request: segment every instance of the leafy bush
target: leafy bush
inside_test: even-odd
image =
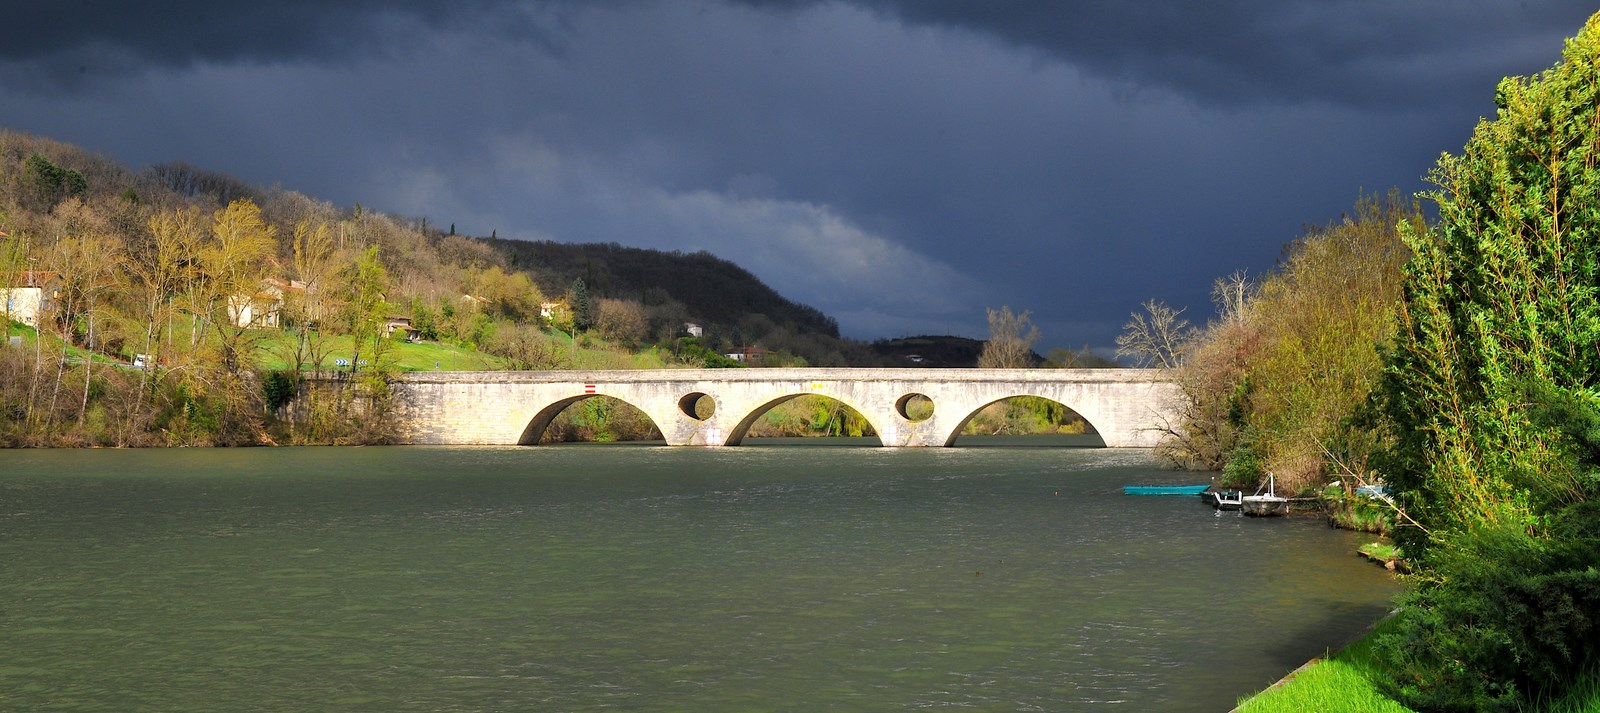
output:
[[[1412,612],[1380,646],[1401,675],[1395,686],[1397,696],[1418,709],[1448,711],[1515,711],[1530,701],[1566,688],[1575,672],[1600,654],[1600,534],[1600,509],[1588,503],[1564,510],[1552,520],[1565,537],[1545,538],[1532,536],[1519,527],[1486,528],[1453,537],[1433,548],[1428,560],[1430,583],[1411,592],[1402,603]]]
[[[675,341],[675,351],[679,359],[685,363],[705,368],[736,368],[745,366],[741,362],[731,359],[703,345],[698,338],[690,337],[684,337]]]
[[[265,403],[269,411],[275,411],[287,404],[295,397],[295,387],[294,379],[287,371],[269,371],[263,379],[262,386]]]

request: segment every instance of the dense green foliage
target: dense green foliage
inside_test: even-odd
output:
[[[1239,274],[1217,281],[1214,294],[1221,317],[1202,330],[1188,333],[1173,312],[1152,304],[1149,315],[1130,323],[1130,333],[1119,342],[1165,353],[1174,345],[1181,357],[1178,378],[1184,396],[1181,419],[1169,426],[1172,437],[1162,451],[1181,466],[1223,470],[1228,483],[1252,488],[1272,471],[1280,487],[1295,491],[1318,488],[1330,474],[1358,476],[1343,481],[1349,487],[1367,475],[1365,463],[1375,444],[1370,429],[1353,424],[1352,417],[1378,379],[1381,363],[1375,347],[1393,333],[1400,295],[1399,282],[1406,251],[1400,239],[1399,226],[1421,227],[1421,208],[1392,191],[1386,198],[1362,197],[1345,219],[1314,230],[1291,244],[1279,268],[1256,284]]]
[[[64,169],[37,153],[29,155],[24,165],[24,171],[29,197],[35,206],[48,210],[68,197],[83,198],[87,190],[87,181],[81,173],[72,169]]]
[[[1566,46],[1562,63],[1536,77],[1505,79],[1497,89],[1498,116],[1480,123],[1461,155],[1444,155],[1431,175],[1440,217],[1435,230],[1406,232],[1414,255],[1406,270],[1403,327],[1385,362],[1380,406],[1392,425],[1393,446],[1383,469],[1417,527],[1402,527],[1398,534],[1409,557],[1419,558],[1425,572],[1406,604],[1416,615],[1388,643],[1403,700],[1426,710],[1511,710],[1558,692],[1600,655],[1600,483],[1596,454],[1600,447],[1600,223],[1600,15]]]

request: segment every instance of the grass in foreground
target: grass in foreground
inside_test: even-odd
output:
[[[1600,667],[1595,667],[1581,678],[1567,696],[1540,706],[1538,710],[1542,713],[1600,713]]]
[[[1375,639],[1394,627],[1392,618],[1381,623],[1365,636],[1333,655],[1308,667],[1281,685],[1242,699],[1237,713],[1300,713],[1308,710],[1323,713],[1412,713],[1410,709],[1383,694],[1375,683],[1386,675],[1382,664],[1373,651]],[[1600,713],[1600,666],[1583,676],[1566,696],[1536,705],[1529,713]]]
[[[1243,713],[1266,713],[1316,711],[1323,713],[1406,713],[1412,711],[1381,692],[1374,682],[1382,676],[1382,669],[1373,652],[1373,641],[1392,627],[1394,620],[1390,619],[1379,624],[1373,631],[1335,654],[1308,667],[1283,684],[1242,700],[1238,712]]]

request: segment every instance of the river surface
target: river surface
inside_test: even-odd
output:
[[[880,449],[874,441],[762,442],[724,450],[611,445],[0,452],[0,710],[211,711],[875,711],[938,707],[998,711],[1227,711],[1238,698],[1354,635],[1382,615],[1398,584],[1352,552],[1365,536],[1329,529],[1319,518],[1254,519],[1215,514],[1192,498],[1123,496],[1121,485],[1205,480],[1158,468],[1147,451],[1018,446],[1051,442],[965,438],[953,449]]]

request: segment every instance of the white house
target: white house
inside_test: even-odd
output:
[[[548,323],[556,321],[558,319],[564,319],[569,310],[566,302],[545,302],[541,303],[540,312],[541,317]]]
[[[35,328],[39,328],[42,317],[52,309],[59,296],[61,285],[60,274],[53,272],[28,270],[17,274],[14,278],[6,281],[8,286],[0,288],[1,307],[0,316]]]
[[[229,316],[237,327],[281,327],[285,296],[291,293],[308,291],[306,283],[296,280],[286,281],[270,277],[262,280],[260,289],[252,295],[236,295],[228,299]],[[317,315],[312,315],[312,320],[316,321]]]
[[[759,364],[764,363],[766,359],[773,352],[758,346],[753,347],[740,347],[724,354],[725,357],[731,360],[748,364]]]

